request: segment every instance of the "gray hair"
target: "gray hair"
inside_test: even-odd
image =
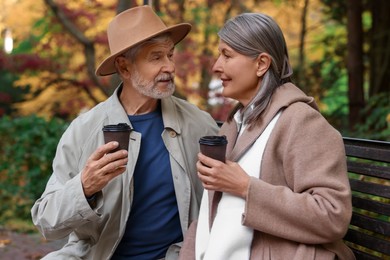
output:
[[[286,43],[282,31],[276,22],[270,16],[259,13],[243,13],[227,21],[218,34],[220,39],[240,54],[256,59],[262,53],[267,53],[271,58],[271,63],[270,67],[264,75],[258,91],[242,113],[248,113],[247,119],[245,123],[251,125],[258,122],[261,115],[271,100],[272,95],[276,88],[287,82],[291,82],[292,69],[289,62],[289,58]],[[239,103],[233,110],[228,119],[228,121],[232,120],[234,114],[244,106]]]
[[[124,57],[132,62],[134,62],[137,56],[141,49],[147,45],[153,44],[156,43],[160,43],[165,42],[172,39],[171,38],[170,33],[164,33],[162,34],[144,41],[136,45],[125,52],[123,54]]]

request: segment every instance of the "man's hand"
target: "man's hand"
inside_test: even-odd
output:
[[[110,142],[99,147],[97,149],[88,159],[82,173],[81,179],[84,192],[85,196],[89,197],[98,192],[102,190],[112,179],[126,171],[126,165],[128,161],[128,152],[125,150],[121,150],[114,153],[108,153],[112,150],[119,146],[118,142],[114,142]]]

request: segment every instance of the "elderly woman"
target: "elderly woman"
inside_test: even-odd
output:
[[[220,31],[219,56],[213,68],[214,72],[219,75],[223,86],[223,96],[237,100],[237,104],[220,131],[220,135],[226,135],[228,140],[226,164],[202,154],[198,154],[197,173],[205,188],[198,221],[194,222],[186,236],[180,258],[202,260],[285,259],[355,259],[352,252],[342,241],[348,227],[352,212],[351,195],[346,168],[345,153],[341,135],[325,119],[318,110],[313,98],[306,95],[291,82],[292,71],[285,41],[282,31],[273,19],[266,15],[257,13],[245,13],[229,20]]]

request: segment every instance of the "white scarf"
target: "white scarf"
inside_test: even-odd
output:
[[[253,236],[253,229],[242,225],[242,215],[245,210],[245,200],[239,197],[227,193],[223,193],[217,209],[217,213],[210,231],[209,229],[209,200],[207,190],[204,190],[200,210],[196,235],[196,260],[238,260],[236,259],[244,260],[250,258],[250,248]],[[264,131],[252,146],[240,159],[238,163],[248,175],[258,178],[260,177],[261,165],[258,158],[262,158],[265,147],[269,137],[281,113],[280,111],[270,122]],[[241,124],[237,119],[241,116],[236,113],[235,118],[238,124]],[[240,130],[240,134],[245,130],[246,124]]]

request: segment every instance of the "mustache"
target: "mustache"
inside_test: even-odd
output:
[[[164,73],[159,75],[155,78],[155,82],[162,81],[173,81],[174,79],[174,74],[166,73]]]

